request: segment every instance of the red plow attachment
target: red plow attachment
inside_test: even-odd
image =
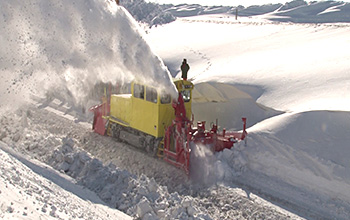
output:
[[[173,121],[172,125],[167,128],[164,140],[163,156],[164,160],[184,170],[189,175],[190,163],[191,143],[210,146],[213,151],[217,152],[226,149],[230,149],[239,141],[244,140],[247,135],[246,128],[246,118],[242,118],[243,124],[243,130],[240,132],[228,132],[224,129],[222,132],[218,132],[217,124],[214,124],[209,131],[205,129],[205,121],[197,122],[197,127],[193,127],[193,121],[187,120],[185,110],[183,106],[183,101],[180,95],[178,102],[174,104],[176,118]]]
[[[107,119],[106,121],[105,116],[108,116],[110,111],[110,107],[109,102],[107,102],[106,98],[103,98],[103,100],[102,104],[96,105],[90,108],[89,111],[90,111],[94,112],[94,116],[93,120],[92,129],[97,133],[101,135],[105,135],[106,131],[106,125]]]

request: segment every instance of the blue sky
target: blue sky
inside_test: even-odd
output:
[[[293,0],[147,0],[145,1],[152,2],[153,2],[161,4],[174,4],[174,5],[183,3],[192,4],[199,4],[209,6],[214,5],[235,6],[240,5],[247,6],[256,5],[260,5],[272,3],[281,3],[290,2]],[[345,2],[349,2],[350,0],[342,0]]]

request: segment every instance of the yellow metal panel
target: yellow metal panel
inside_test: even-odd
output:
[[[158,112],[158,105],[155,103],[147,101],[143,99],[132,97],[133,104],[132,115],[132,120],[130,124],[130,126],[136,129],[156,137],[157,133],[158,125],[158,120],[157,116]]]
[[[165,128],[166,128],[171,125],[172,121],[175,117],[175,113],[174,109],[171,104],[171,103],[167,104],[161,104],[159,107],[159,119],[158,128],[159,126],[157,137],[164,137],[165,133]]]
[[[173,81],[180,94],[184,91],[189,91],[190,95],[190,98],[188,102],[187,103],[185,98],[184,97],[185,103],[186,114],[187,118],[191,120],[192,116],[192,107],[191,109],[192,103],[192,91],[194,87],[194,85],[190,81],[178,79],[173,80]]]
[[[151,135],[157,138],[160,137],[164,137],[165,133],[165,128],[171,125],[172,121],[175,117],[174,110],[171,103],[162,104],[160,100],[160,93],[157,94],[155,87],[147,86],[140,83],[131,83],[131,90],[133,94],[121,95],[112,95],[111,98],[110,120],[121,124],[129,126],[135,129]],[[188,118],[191,119],[192,115],[191,107],[192,99],[192,93],[193,85],[190,81],[186,81],[175,78],[174,83],[179,92],[188,91],[183,93],[183,97],[187,98],[187,102],[185,102],[186,113]],[[146,91],[154,91],[149,93]]]
[[[112,120],[114,118],[121,120],[123,124],[130,124],[130,122],[132,119],[132,115],[130,110],[133,108],[132,105],[131,94],[124,94],[122,95],[111,95],[110,112],[110,116],[112,116]]]

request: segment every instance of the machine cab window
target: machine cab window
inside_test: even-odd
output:
[[[182,93],[181,94],[183,98],[184,102],[189,102],[191,99],[191,91],[189,90],[184,90],[180,92]]]
[[[142,99],[144,99],[144,86],[139,84],[136,84],[135,82],[134,87],[134,97]]]
[[[161,104],[169,104],[171,102],[171,98],[170,94],[165,93],[161,93],[160,98],[160,99]]]
[[[146,87],[146,101],[151,101],[149,102],[157,103],[158,96],[157,94],[157,90],[153,88],[149,87]]]

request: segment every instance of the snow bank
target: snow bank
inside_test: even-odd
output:
[[[116,5],[115,1],[93,0],[66,0],[55,2],[48,2],[44,0],[14,1],[0,0],[0,27],[1,31],[0,42],[0,60],[1,82],[0,86],[1,102],[1,109],[22,103],[32,94],[44,94],[49,88],[52,94],[63,97],[71,102],[83,105],[87,103],[87,97],[96,84],[102,81],[122,84],[135,78],[151,83],[167,90],[176,97],[176,90],[171,81],[169,72],[162,62],[152,51],[144,39],[139,26],[125,9]]]
[[[91,156],[87,153],[78,148],[74,147],[74,140],[64,137],[62,146],[59,146],[53,153],[52,158],[48,161],[53,167],[67,174],[76,179],[79,184],[97,193],[100,198],[112,207],[114,207],[134,217],[145,219],[212,219],[197,206],[194,198],[186,196],[180,196],[177,192],[169,193],[166,187],[158,185],[154,179],[150,179],[144,175],[137,177],[124,170],[121,170],[112,164],[106,166],[99,160]]]
[[[15,157],[8,155],[3,149],[9,150],[9,147],[4,143],[0,141],[0,167],[0,218],[3,219],[117,219],[126,220],[132,218],[117,210],[108,208],[94,193],[75,184],[74,180],[70,179],[36,160],[28,160],[16,154]]]
[[[316,111],[299,113],[288,113],[268,119],[248,129],[249,134],[247,144],[241,143],[231,150],[225,150],[217,155],[217,163],[223,164],[220,172],[226,174],[220,179],[224,180],[236,178],[264,191],[277,195],[281,198],[290,198],[312,208],[317,212],[329,217],[335,217],[339,219],[347,219],[350,215],[349,211],[350,203],[350,176],[348,171],[350,167],[349,159],[350,153],[349,145],[350,139],[348,135],[350,131],[350,112]],[[287,183],[288,187],[282,188]]]
[[[275,138],[271,139],[271,142],[283,144],[285,152],[291,151],[298,163],[293,162],[293,157],[289,155],[283,155],[288,158],[280,157],[283,161],[283,166],[290,167],[294,164],[296,170],[301,167],[312,172],[314,176],[333,181],[340,180],[345,184],[350,184],[350,176],[347,170],[350,168],[350,162],[348,159],[350,156],[350,151],[349,147],[350,139],[348,135],[350,132],[350,112],[313,111],[286,115],[270,119],[259,124],[249,129],[249,132],[259,135],[264,135]],[[350,191],[336,186],[335,189],[343,191],[343,195],[350,201]],[[267,143],[263,145],[270,148],[270,144]],[[325,191],[321,184],[319,188]],[[313,179],[309,174],[307,178]],[[255,159],[255,161],[261,161],[261,159]],[[312,185],[317,185],[318,181]],[[302,179],[306,177],[298,177]]]

